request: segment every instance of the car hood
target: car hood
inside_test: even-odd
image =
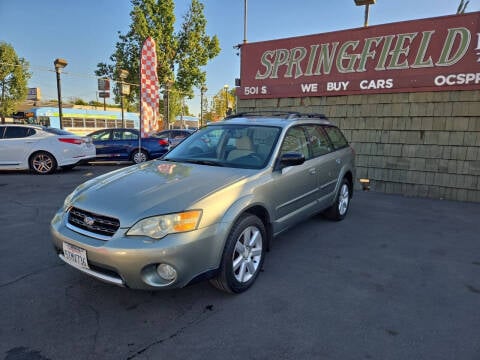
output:
[[[122,227],[130,227],[140,219],[151,216],[182,211],[194,207],[197,202],[208,195],[243,179],[252,174],[252,170],[193,164],[175,163],[157,160],[129,167],[105,174],[80,185],[70,197],[67,204],[98,214],[118,218]]]

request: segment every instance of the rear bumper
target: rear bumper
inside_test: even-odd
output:
[[[83,156],[68,158],[64,158],[58,161],[58,166],[75,165],[85,164],[89,162],[89,161],[93,161],[96,157],[95,155],[85,155],[87,156]]]

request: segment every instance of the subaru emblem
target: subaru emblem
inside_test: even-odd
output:
[[[94,223],[95,222],[93,218],[88,216],[85,216],[83,220],[86,225],[88,226],[92,226]]]

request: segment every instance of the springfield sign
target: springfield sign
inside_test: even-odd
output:
[[[239,99],[317,96],[378,93],[434,91],[480,89],[480,12],[466,14],[403,22],[344,31],[269,41],[243,44],[241,50],[241,86],[236,90]]]

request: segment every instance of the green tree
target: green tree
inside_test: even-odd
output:
[[[27,82],[31,75],[28,69],[29,63],[24,59],[18,57],[12,45],[0,41],[0,111],[1,123],[5,123],[5,117],[13,113],[17,104],[25,100],[28,92]]]
[[[193,88],[203,86],[206,81],[206,73],[202,68],[220,52],[219,40],[216,36],[209,37],[206,33],[206,19],[204,15],[204,5],[198,0],[192,0],[189,9],[183,17],[183,21],[177,32],[175,29],[174,0],[131,0],[134,9],[130,12],[131,22],[129,30],[126,34],[119,33],[119,40],[116,44],[115,52],[110,57],[111,64],[99,63],[95,72],[96,76],[107,76],[115,80],[118,79],[118,69],[124,69],[128,71],[129,75],[126,81],[137,86],[133,86],[127,101],[132,102],[139,98],[139,89],[138,85],[140,54],[141,48],[146,38],[151,36],[156,43],[157,57],[157,74],[161,87],[165,88],[167,83],[172,83],[170,91],[163,93],[167,98],[176,92],[185,94],[189,98],[193,98]],[[178,113],[175,106],[171,106],[168,117],[173,120]],[[118,90],[114,90],[116,95],[118,100]],[[165,99],[165,103],[170,103],[169,99]],[[175,105],[176,101],[171,101],[171,105]]]
[[[216,113],[221,117],[225,117],[227,113],[234,110],[236,104],[235,89],[225,90],[225,88],[221,88],[214,96],[214,108]]]
[[[464,14],[465,11],[469,3],[469,0],[466,1],[466,2],[463,0],[461,0],[459,5],[457,9],[457,14]]]
[[[84,100],[78,97],[75,98],[71,100],[74,100],[72,101],[74,105],[88,105],[88,103]]]

